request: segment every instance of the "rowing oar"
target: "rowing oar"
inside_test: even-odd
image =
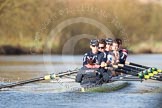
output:
[[[115,68],[115,71],[120,72],[126,74],[133,75],[134,76],[138,76],[138,77],[142,83],[143,79],[142,81],[143,77],[141,78],[140,76],[139,78],[139,73],[137,71],[139,70],[135,70],[129,69],[127,66],[127,68],[121,65],[122,66],[117,65],[113,65],[113,68]]]
[[[0,86],[0,89],[7,88],[11,88],[16,86],[20,86],[26,84],[40,81],[47,80],[52,80],[57,78],[62,77],[66,75],[69,75],[74,74],[78,72],[78,69],[76,69],[72,71],[69,71],[58,73],[57,74],[53,73],[48,75],[42,76],[44,77],[35,78],[23,81],[13,83],[9,84],[3,85]]]
[[[135,66],[147,69],[151,68],[150,67],[138,64],[130,62],[125,62],[125,64]]]
[[[113,69],[114,67],[116,72],[117,71],[118,73],[118,71],[123,73],[128,74],[135,76],[137,76],[138,75],[137,70],[134,70],[127,67],[125,67],[122,65],[113,65]]]
[[[162,71],[157,71],[157,69],[155,68],[151,69],[153,68],[143,69],[137,67],[133,67],[128,65],[120,64],[118,64],[119,67],[125,68],[131,71],[132,69],[134,73],[135,72],[139,72],[137,73],[142,72],[143,72],[144,75],[155,76],[153,75],[157,75]]]
[[[136,74],[132,74],[132,72],[138,73],[137,74],[138,77],[141,79],[151,79],[155,80],[162,81],[162,77],[157,75],[162,72],[161,70],[157,70],[156,68],[149,68],[142,71],[140,71],[133,69],[133,71],[131,71],[131,69],[130,70],[128,65],[126,69],[125,65],[121,64],[117,64],[119,65],[114,67],[118,68],[129,71],[131,72],[127,73],[135,76]]]
[[[135,66],[146,69],[143,71],[143,73],[145,76],[146,74],[145,79],[149,79],[149,78],[154,76],[158,76],[162,74],[162,70],[161,69],[153,68],[155,67],[150,67],[142,65],[135,63],[129,62],[125,62],[125,64]]]
[[[142,82],[144,80],[137,78],[133,78],[121,77],[113,78],[113,77],[109,80],[112,81],[141,81]]]
[[[137,70],[143,71],[143,73],[144,75],[155,76],[155,75],[158,76],[162,74],[161,72],[162,72],[160,69],[152,68],[151,67],[147,69],[142,69],[138,67],[136,67],[133,69],[137,68]],[[126,66],[130,68],[132,68],[132,66],[128,65],[129,66],[125,65],[124,64],[124,68]]]
[[[127,70],[126,68],[119,68],[119,66],[115,65],[113,65],[113,68],[115,68],[114,71],[120,72],[126,74],[133,75],[134,76],[138,76],[138,74]],[[130,77],[123,77],[123,76],[119,79],[114,79],[114,78],[110,80],[115,81],[142,81],[140,82],[144,81],[140,78],[138,77],[128,78]],[[122,79],[121,80],[121,78],[122,78]]]
[[[119,64],[117,65],[122,65],[123,66],[124,65],[124,67],[129,68],[135,70],[141,71],[145,70],[145,69],[138,67],[132,66],[130,65]]]
[[[152,72],[153,74],[161,73],[162,71],[161,69],[153,68],[155,67],[150,67],[142,65],[135,63],[130,62],[126,62],[124,63],[130,66],[132,65],[133,66],[139,67],[144,69],[145,71],[147,69],[149,74],[150,73]],[[146,73],[147,75],[147,72]],[[155,73],[153,73],[153,72],[154,72]]]
[[[128,67],[127,68],[126,67],[124,67],[124,65],[121,65],[121,64],[120,65],[113,65],[114,68],[116,68],[115,70],[119,72],[121,72],[126,74],[129,74],[134,76],[138,76],[140,79],[143,79],[144,78],[144,74],[141,74],[141,73],[144,73],[140,71],[140,72],[138,70],[129,69]],[[117,70],[118,69],[118,70]]]

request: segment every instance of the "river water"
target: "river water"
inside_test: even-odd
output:
[[[49,81],[33,83],[22,86],[19,86],[8,90],[0,91],[0,108],[65,108],[78,108],[76,107],[84,108],[82,107],[91,108],[96,108],[100,107],[107,108],[162,108],[161,104],[162,98],[162,83],[158,81],[149,80],[141,82],[129,82],[130,85],[127,87],[117,91],[106,93],[87,93],[69,92],[73,87],[79,86],[72,81],[67,83],[64,83]],[[48,55],[27,55],[25,56],[0,56],[0,84],[5,84],[22,80],[25,80],[46,75],[46,74],[53,73],[63,72],[69,70],[73,70],[73,69],[81,67],[82,63],[82,56],[52,55],[54,56]],[[131,55],[128,57],[128,61],[136,62],[137,63],[155,67],[162,69],[162,55],[158,54],[157,55]]]

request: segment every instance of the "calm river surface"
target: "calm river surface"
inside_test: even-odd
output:
[[[8,90],[0,91],[0,108],[79,108],[100,108],[98,107],[107,108],[162,108],[162,82],[148,80],[143,82],[129,82],[130,84],[129,86],[123,89],[116,91],[108,93],[86,93],[68,92],[64,92],[74,87],[79,85],[73,82],[65,83],[58,83],[50,81],[33,83],[22,86],[16,87]],[[0,84],[5,84],[22,80],[25,80],[37,77],[40,77],[50,73],[54,73],[63,72],[69,70],[73,70],[73,69],[81,67],[82,63],[82,56],[52,55],[31,55],[27,56],[0,56]],[[162,69],[162,55],[156,54],[158,55],[130,55],[127,60],[137,63],[159,68]]]

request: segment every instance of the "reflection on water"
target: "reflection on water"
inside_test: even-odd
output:
[[[10,81],[15,81],[19,79],[23,79],[25,80],[31,78],[40,76],[52,73],[56,73],[69,70],[73,70],[77,68],[80,68],[82,64],[82,56],[71,56],[67,55],[63,56],[56,56],[58,55],[53,56],[47,55],[48,56],[41,55],[38,55],[34,56],[0,56],[0,69],[1,77],[0,75],[1,80],[5,81],[9,80]]]
[[[155,81],[148,80],[143,82],[131,82],[130,86],[118,91],[113,92],[109,93],[86,93],[68,92],[64,92],[71,89],[65,87],[74,87],[79,85],[73,82],[66,84],[67,83],[56,82],[52,83],[48,81],[46,82],[39,82],[13,88],[8,91],[1,91],[0,94],[1,99],[0,100],[0,108],[16,108],[20,107],[27,108],[46,108],[44,107],[53,108],[60,108],[69,107],[67,108],[76,107],[87,107],[89,108],[94,107],[99,108],[97,107],[126,108],[160,108],[160,104],[162,100],[161,98],[162,94],[162,83]],[[40,55],[38,56],[0,56],[0,79],[1,83],[3,83],[29,79],[42,76],[49,73],[57,73],[63,71],[72,70],[78,68],[82,66],[82,56],[58,56],[60,55],[50,56],[51,55],[45,56]],[[132,61],[137,63],[146,65],[150,66],[154,66],[162,69],[162,55],[132,55],[128,57],[128,61]]]

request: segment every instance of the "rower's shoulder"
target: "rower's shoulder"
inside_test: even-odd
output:
[[[119,53],[122,53],[127,55],[128,54],[128,50],[124,48],[120,50]]]
[[[91,55],[91,51],[87,52],[83,55],[86,56],[90,56]]]
[[[127,52],[128,54],[128,49],[124,48],[119,51],[120,52]]]

